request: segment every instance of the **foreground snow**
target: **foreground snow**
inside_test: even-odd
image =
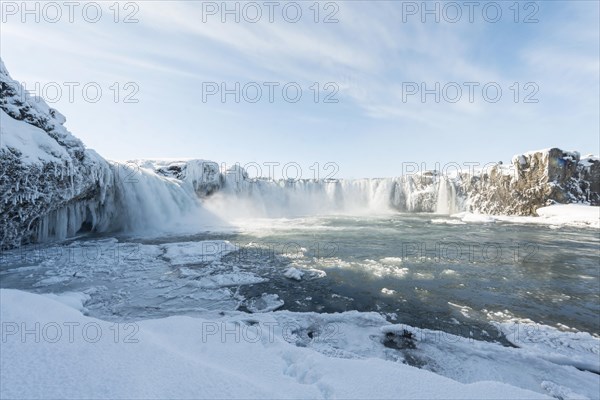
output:
[[[232,318],[211,319],[176,317],[119,325],[84,316],[77,310],[62,303],[60,297],[55,299],[15,290],[2,289],[0,293],[2,327],[1,380],[0,397],[7,398],[393,398],[475,398],[548,398],[543,395],[497,382],[482,382],[463,384],[427,371],[394,362],[373,358],[362,359],[327,356],[312,349],[292,344],[287,336],[293,332],[270,314]],[[34,333],[23,334],[21,327],[31,329]]]

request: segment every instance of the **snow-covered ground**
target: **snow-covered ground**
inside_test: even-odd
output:
[[[491,379],[467,384],[389,359],[363,356],[374,347],[385,349],[374,336],[392,337],[401,327],[393,325],[377,329],[385,320],[372,313],[349,313],[334,315],[280,313],[208,315],[204,318],[175,317],[124,324],[117,324],[87,317],[73,307],[74,295],[53,298],[4,288],[1,292],[2,345],[0,397],[5,398],[329,398],[420,398],[521,399],[547,398],[544,394],[493,381],[495,375],[502,374],[502,351],[512,350],[485,343],[477,344],[477,357],[485,368],[499,356],[499,371],[481,371]],[[542,388],[574,394],[551,378],[559,371],[547,370]],[[578,384],[576,370],[562,367],[565,375],[562,379]],[[321,326],[336,327],[330,332],[317,333]],[[512,366],[515,375],[521,374],[518,363]],[[464,368],[457,365],[457,375]]]
[[[431,221],[434,223],[459,224],[462,222],[467,223],[493,223],[497,221],[506,222],[520,223],[541,224],[555,226],[572,226],[581,227],[600,228],[600,207],[596,207],[582,204],[557,204],[552,206],[542,207],[537,209],[538,216],[533,217],[525,216],[513,216],[495,215],[479,214],[467,212],[463,212],[451,215],[451,219],[436,218]]]
[[[574,204],[559,204],[537,209],[537,213],[541,218],[549,223],[558,225],[561,224],[586,225],[593,227],[600,227],[600,207],[591,207],[586,205]]]
[[[507,339],[515,345],[538,354],[539,357],[558,364],[570,365],[600,374],[600,340],[586,332],[579,332],[575,330],[569,332],[569,327],[564,326],[562,331],[552,327],[537,324],[530,320],[508,317],[502,313],[496,312],[489,316],[496,321],[496,325],[505,334]]]

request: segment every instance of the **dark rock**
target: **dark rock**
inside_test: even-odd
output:
[[[385,347],[399,350],[411,349],[415,349],[416,345],[414,335],[408,330],[404,329],[402,334],[397,334],[393,332],[387,332],[383,341],[383,344]]]

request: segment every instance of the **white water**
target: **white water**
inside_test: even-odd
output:
[[[155,172],[157,168],[172,164],[149,161],[137,168],[131,168],[130,164],[111,163],[111,170],[102,180],[101,194],[97,200],[87,200],[74,203],[52,212],[42,218],[37,226],[37,237],[39,241],[60,240],[73,236],[79,232],[84,224],[96,231],[102,232],[118,230],[133,232],[191,232],[218,226],[227,226],[241,218],[275,218],[339,214],[365,215],[398,212],[434,212],[442,214],[450,214],[463,211],[454,184],[445,179],[440,179],[439,185],[432,176],[413,175],[397,178],[345,180],[302,180],[296,181],[250,180],[242,170],[220,175],[215,169],[215,164],[193,160],[176,164],[184,167],[183,177],[177,179],[160,175]],[[220,190],[212,196],[200,199],[214,188],[220,186]]]
[[[99,196],[92,200],[84,200],[72,203],[51,212],[40,219],[36,227],[36,241],[62,240],[76,235],[80,230],[91,229],[98,232],[121,231],[145,233],[156,232],[188,232],[196,230],[206,224],[215,224],[216,220],[201,204],[195,190],[195,182],[187,179],[183,181],[158,175],[153,170],[145,168],[133,168],[128,164],[112,162],[109,171],[103,179]]]
[[[461,211],[459,208],[455,184],[447,178],[443,176],[440,180],[437,198],[436,209],[436,214],[455,214]]]
[[[221,191],[206,201],[205,206],[214,213],[224,218],[249,216],[274,218],[334,214],[381,214],[393,212],[436,212],[449,214],[459,211],[460,207],[454,186],[443,180],[444,190],[438,189],[433,177],[414,175],[396,178],[345,180],[303,180],[295,181],[249,180],[242,171],[235,171],[226,175],[224,186]]]
[[[224,189],[205,202],[206,207],[220,216],[237,218],[246,216],[275,218],[284,217],[346,213],[391,213],[390,197],[393,189],[392,180],[365,180],[347,181],[299,181],[295,182],[279,181],[244,181],[232,183],[229,179]]]

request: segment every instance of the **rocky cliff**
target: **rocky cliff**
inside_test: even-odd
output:
[[[0,216],[0,246],[15,246],[22,243],[43,241],[50,236],[64,237],[71,236],[80,230],[88,229],[97,224],[107,192],[111,186],[111,171],[108,163],[94,152],[86,149],[82,142],[64,128],[65,117],[56,110],[49,107],[42,99],[30,96],[19,83],[11,78],[0,59],[0,205],[2,209]]]
[[[581,159],[578,152],[569,152],[556,148],[552,148],[518,155],[513,157],[511,166],[496,165],[475,175],[461,174],[456,182],[458,190],[467,200],[468,210],[489,214],[522,215],[534,215],[537,208],[553,204],[584,203],[596,206],[600,205],[600,159],[591,156]]]

